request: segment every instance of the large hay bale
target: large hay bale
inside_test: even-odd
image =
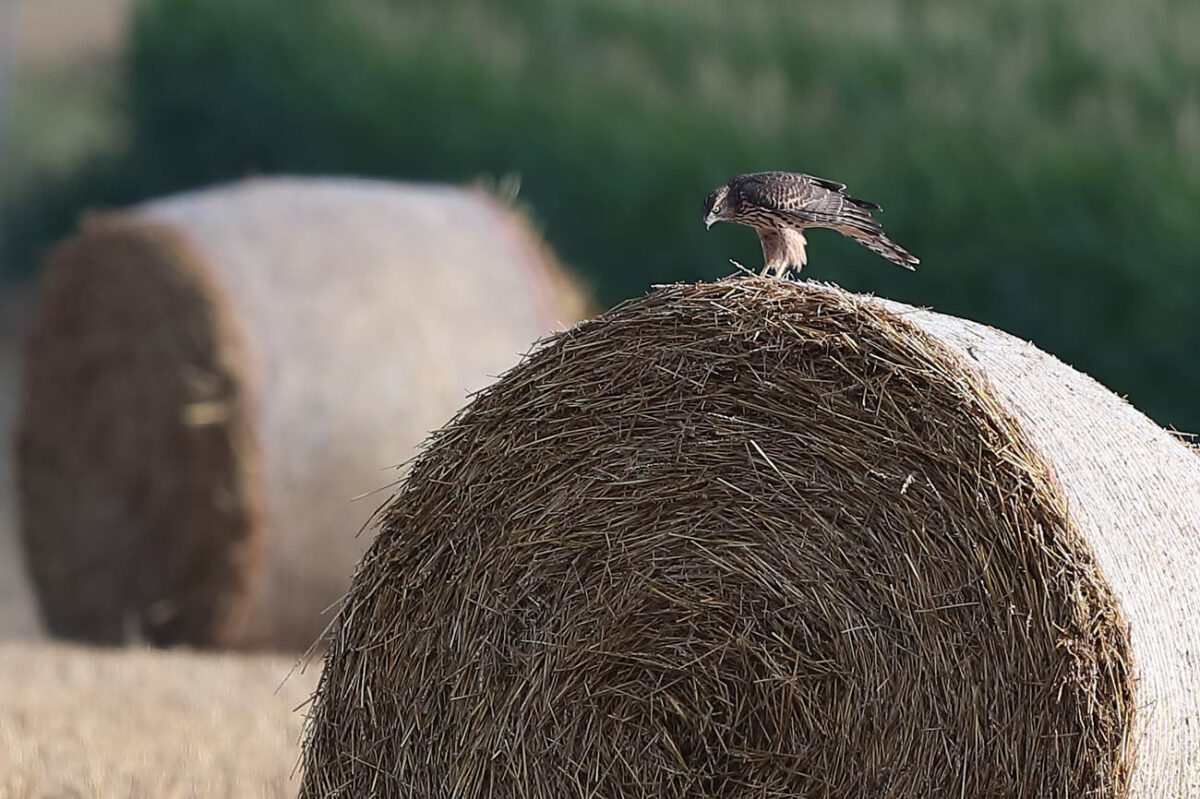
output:
[[[130,797],[161,799],[295,797],[298,783],[296,769],[303,712],[298,710],[316,682],[316,672],[295,671],[291,657],[135,649],[99,650],[56,644],[4,643],[0,645],[0,795],[8,799],[46,799],[50,797]]]
[[[28,344],[18,452],[23,539],[44,620],[53,634],[108,643],[142,635],[152,642],[307,648],[330,620],[322,613],[344,593],[366,540],[355,536],[379,500],[350,501],[387,483],[384,469],[408,458],[418,442],[543,334],[582,315],[582,297],[519,218],[482,191],[349,180],[260,180],[155,202],[123,214],[94,217],[50,259]]]
[[[1200,602],[1200,458],[1098,384],[1032,347],[988,327],[812,284],[743,279],[662,289],[559,336],[505,376],[434,437],[381,519],[381,530],[361,564],[330,644],[306,743],[302,796],[541,797],[583,796],[1026,797],[1200,797],[1200,690],[1194,610]]]

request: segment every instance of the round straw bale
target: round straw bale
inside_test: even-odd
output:
[[[143,637],[155,643],[306,648],[319,636],[368,541],[357,534],[379,500],[351,501],[388,483],[385,469],[409,458],[422,439],[541,336],[583,315],[583,296],[518,216],[482,191],[344,179],[270,179],[193,193],[90,219],[49,263],[27,348],[18,463],[22,532],[43,617],[52,634],[107,643]]]
[[[1200,459],[1117,397],[1046,354],[991,328],[821,286],[751,278],[663,288],[556,337],[493,385],[432,439],[387,509],[337,620],[306,736],[302,796],[966,797],[1175,797],[1200,795],[1200,682],[1194,660],[1200,641],[1192,616],[1200,596]]]

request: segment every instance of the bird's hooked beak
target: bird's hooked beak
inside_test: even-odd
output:
[[[706,230],[711,228],[712,224],[714,224],[718,220],[716,216],[710,213],[705,219]]]

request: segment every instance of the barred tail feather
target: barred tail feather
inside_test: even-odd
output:
[[[880,231],[863,230],[855,228],[842,228],[840,231],[856,240],[873,252],[902,267],[911,270],[915,270],[916,265],[919,264],[919,259],[894,242]]]

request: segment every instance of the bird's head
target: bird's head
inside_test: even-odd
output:
[[[729,185],[723,185],[708,195],[703,205],[703,216],[706,228],[710,228],[713,223],[731,218],[732,210],[729,206]]]

